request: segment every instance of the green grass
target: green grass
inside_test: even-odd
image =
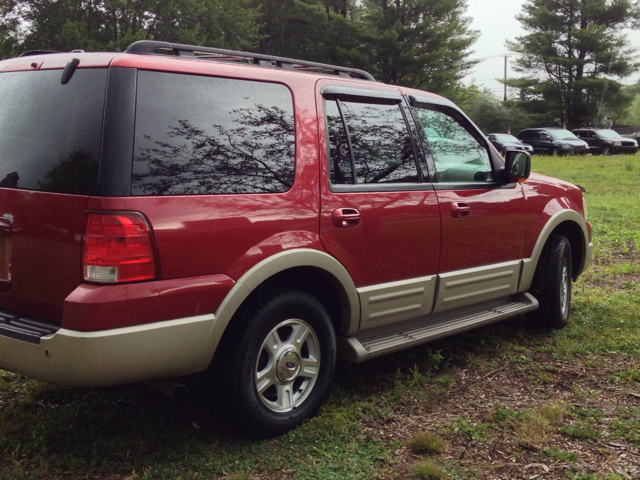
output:
[[[640,409],[623,405],[605,414],[597,402],[602,398],[588,387],[577,387],[561,376],[575,363],[598,366],[627,358],[626,367],[612,370],[604,382],[620,391],[640,392],[640,256],[640,156],[533,158],[533,170],[584,186],[596,247],[593,265],[576,284],[569,328],[550,332],[531,331],[523,319],[512,320],[358,365],[340,362],[330,399],[317,418],[311,420],[293,432],[272,440],[254,440],[242,437],[222,423],[214,406],[198,390],[198,382],[188,384],[193,394],[183,404],[173,404],[145,385],[89,390],[52,386],[0,371],[0,479],[76,479],[88,477],[154,479],[287,478],[309,480],[395,478],[493,478],[483,459],[472,469],[465,460],[414,459],[409,469],[397,459],[400,451],[411,450],[407,443],[417,432],[394,427],[422,412],[425,405],[434,405],[429,418],[446,426],[431,432],[447,441],[448,451],[457,447],[452,442],[485,446],[495,462],[501,459],[491,449],[501,449],[505,438],[517,438],[515,455],[523,454],[522,444],[536,446],[541,464],[551,459],[579,465],[581,452],[544,444],[549,434],[588,446],[604,441],[626,442],[640,447]],[[495,406],[478,416],[459,412],[447,423],[441,419],[439,409],[451,406],[458,368],[475,369],[479,378],[508,364],[519,374],[514,383],[527,382],[530,388],[551,392],[562,389],[575,400],[562,405],[550,397],[543,407],[511,409]],[[565,473],[565,478],[597,478],[576,468]],[[473,389],[490,388],[491,378],[472,384]],[[544,366],[535,361],[543,354],[548,360]]]

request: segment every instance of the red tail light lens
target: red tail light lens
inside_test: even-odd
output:
[[[153,247],[147,224],[141,214],[133,213],[101,214],[89,213],[84,240],[83,263],[84,279],[91,282],[114,283],[146,280],[155,278],[156,270]]]

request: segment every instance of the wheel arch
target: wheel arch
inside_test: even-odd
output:
[[[215,313],[215,319],[210,332],[207,346],[212,358],[223,336],[232,322],[235,314],[245,303],[261,293],[262,289],[269,289],[277,287],[293,288],[307,292],[318,299],[330,313],[336,332],[342,334],[352,334],[359,328],[360,312],[360,305],[356,287],[346,269],[333,257],[321,251],[310,249],[295,249],[278,253],[260,262],[243,274],[225,298]]]
[[[586,224],[582,216],[577,212],[573,210],[561,210],[549,218],[539,235],[530,257],[524,260],[524,262],[520,283],[519,292],[523,292],[528,291],[531,287],[534,275],[544,247],[547,242],[552,235],[564,235],[569,241],[571,246],[572,256],[572,274],[574,281],[587,268],[590,260],[589,236]]]

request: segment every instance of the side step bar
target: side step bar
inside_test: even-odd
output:
[[[338,339],[339,357],[351,362],[358,363],[384,355],[485,325],[520,315],[537,309],[539,305],[537,300],[527,292],[498,302],[492,302],[479,306],[442,312],[382,328],[365,331],[352,337],[342,337]]]

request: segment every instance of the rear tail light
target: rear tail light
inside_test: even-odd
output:
[[[85,234],[83,256],[83,265],[84,279],[91,282],[114,283],[146,280],[156,278],[156,269],[153,245],[147,224],[143,216],[137,213],[111,213],[107,214],[89,213]]]

